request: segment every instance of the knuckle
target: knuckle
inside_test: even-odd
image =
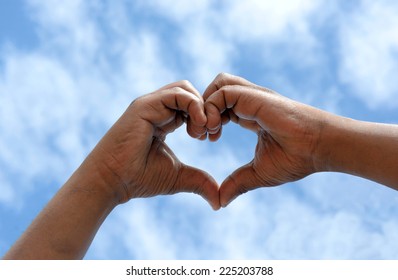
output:
[[[138,108],[142,106],[144,103],[145,105],[145,101],[147,97],[147,95],[143,95],[143,96],[138,97],[131,102],[129,106],[130,107],[138,107]]]
[[[222,72],[217,75],[215,80],[214,83],[217,89],[219,89],[229,84],[230,79],[231,81],[232,75],[224,72]]]
[[[183,79],[185,80],[181,80],[177,83],[178,85],[178,87],[183,88],[190,91],[193,90],[194,87],[190,81]]]
[[[216,79],[220,80],[224,80],[229,78],[231,75],[225,72],[220,72],[216,77]]]
[[[219,93],[225,96],[230,94],[230,92],[234,90],[236,86],[234,85],[225,84],[227,83],[225,82],[223,83],[219,83],[221,84],[216,85]]]
[[[170,89],[172,93],[179,94],[184,94],[186,92],[183,88],[179,86],[176,86]]]
[[[225,82],[225,73],[221,73],[217,75],[215,80],[214,81],[214,85],[217,90],[218,90],[223,87],[223,86]]]
[[[189,81],[185,79],[183,80],[182,80],[178,83],[182,83],[180,84],[190,87],[192,87],[192,83]]]
[[[220,90],[224,91],[224,92],[232,89],[235,88],[235,85],[225,84]]]

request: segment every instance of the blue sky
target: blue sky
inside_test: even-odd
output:
[[[176,80],[188,79],[202,92],[219,72],[230,72],[272,89],[291,98],[334,113],[362,120],[397,123],[398,93],[398,5],[396,1],[321,1],[298,0],[276,1],[204,1],[165,0],[109,1],[1,0],[0,5],[0,254],[4,254],[46,203],[66,180],[133,99]],[[398,259],[398,192],[366,180],[338,173],[321,173],[277,188],[259,189],[240,197],[225,209],[214,213],[199,196],[188,194],[133,200],[116,208],[99,231],[86,257],[90,259]],[[167,138],[167,142],[183,162],[208,170],[220,183],[233,170],[252,158],[257,136],[230,123],[218,143],[200,142],[189,138],[182,127]]]

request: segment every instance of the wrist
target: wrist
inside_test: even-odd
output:
[[[352,137],[351,132],[352,128],[355,127],[357,121],[351,119],[327,113],[325,113],[321,121],[322,123],[319,135],[318,144],[315,153],[314,165],[317,172],[331,171],[332,172],[347,172],[346,167],[347,160],[356,160],[351,158],[350,157],[350,149],[352,149],[350,137]]]
[[[121,203],[125,201],[125,194],[120,189],[124,190],[123,186],[118,186],[122,184],[120,179],[115,174],[114,175],[106,164],[96,159],[94,155],[90,154],[72,176],[72,178],[76,175],[78,182],[84,182],[83,184],[88,191],[94,195],[98,196],[98,199],[104,203],[109,205],[109,207],[114,207]]]

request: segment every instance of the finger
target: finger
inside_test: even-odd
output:
[[[163,106],[169,109],[181,111],[189,115],[190,121],[193,122],[193,125],[200,126],[204,127],[207,122],[207,118],[204,112],[204,108],[203,101],[195,95],[179,87],[164,90],[164,92],[161,96],[161,102]]]
[[[238,124],[239,120],[239,117],[232,111],[234,110],[229,110],[227,111],[229,119],[233,122],[237,124]]]
[[[206,89],[203,95],[203,99],[206,100],[210,95],[218,90],[224,86],[228,85],[232,85],[253,86],[257,86],[241,77],[225,73],[221,73],[216,76],[216,77],[209,85]]]
[[[209,102],[206,102],[204,106],[207,119],[207,121],[206,126],[210,134],[215,134],[221,128],[222,122],[221,118],[221,114],[218,108],[213,104]]]
[[[179,87],[193,94],[201,101],[202,109],[204,111],[203,97],[202,96],[199,92],[192,84],[192,83],[187,80],[180,80],[182,81],[175,82],[165,86],[164,89],[169,89],[175,87]],[[190,118],[186,119],[187,126],[187,130],[188,134],[192,137],[200,140],[202,139],[204,134],[206,134],[206,129],[201,125],[199,126],[193,123]]]
[[[205,134],[199,137],[198,139],[201,140],[206,140],[207,138],[207,133],[205,133]]]
[[[201,94],[199,92],[192,84],[192,83],[187,80],[183,80],[175,82],[174,82],[164,86],[158,90],[170,89],[172,88],[179,87],[186,90],[187,91],[192,93],[200,99],[203,100],[203,98]]]
[[[231,119],[232,116],[235,115],[232,110],[228,110],[224,112],[221,115],[221,122],[223,126],[227,124]]]
[[[217,130],[213,131],[208,131],[209,133],[209,140],[213,142],[217,141],[221,136],[222,134],[223,126],[227,124],[230,120],[229,114],[226,110],[225,112],[221,114],[221,125]]]
[[[209,132],[208,138],[209,136],[209,140],[212,142],[216,142],[221,136],[222,132],[222,127],[220,127],[217,132],[210,134]]]
[[[180,170],[179,179],[176,184],[176,192],[190,192],[198,194],[202,196],[211,206],[214,210],[218,210],[220,207],[219,195],[218,186],[217,182],[207,173],[201,170],[187,165],[183,165]]]
[[[259,180],[253,168],[252,163],[250,163],[243,166],[235,171],[229,176],[224,181],[221,185],[219,192],[220,194],[220,203],[221,207],[225,207],[240,195],[245,193],[258,187],[261,186],[261,180]]]
[[[194,123],[190,121],[189,116],[187,120],[187,125],[186,130],[187,128],[187,133],[193,138],[201,140],[202,140],[203,137],[201,136],[206,135],[207,131],[206,127],[202,126],[198,126],[193,124]]]
[[[200,120],[199,124],[198,126],[198,121],[191,121],[192,119],[189,115],[184,112],[183,116],[184,115],[185,115],[184,119],[187,125],[187,133],[192,137],[198,139],[202,139],[204,134],[207,132],[206,128]],[[190,82],[186,81],[181,81],[169,85],[164,88],[167,89],[172,90],[175,88],[172,86],[178,86],[187,91],[188,92],[193,93],[199,100],[200,106],[202,111],[204,111],[204,109],[203,100],[198,91],[194,88]]]
[[[207,119],[204,113],[203,104],[202,100],[197,97],[193,94],[179,87],[175,87],[154,92],[140,97],[135,100],[132,103],[129,108],[133,108],[130,112],[135,114],[157,127],[161,127],[173,122],[177,115],[175,114],[180,114],[185,117],[189,115],[193,121],[199,123],[200,126],[205,126]]]
[[[181,80],[167,85],[161,88],[160,90],[169,89],[176,88],[174,87],[179,87],[195,95],[202,103],[202,110],[204,110],[203,98],[201,94],[199,92],[192,84],[192,83],[187,80]],[[188,126],[191,122],[192,121],[188,120],[186,122]],[[198,137],[191,135],[189,135],[195,138],[199,138]],[[194,123],[193,126],[195,126]]]
[[[222,123],[222,118],[220,113],[217,107],[210,103],[206,103],[208,104],[205,104],[205,111],[207,118],[206,128],[209,135],[209,140],[214,142],[218,140],[221,135]]]
[[[259,122],[264,119],[265,109],[264,111],[265,105],[272,96],[263,91],[244,86],[236,85],[234,86],[225,86],[212,94],[205,102],[205,109],[211,108],[213,114],[209,117],[216,119],[215,107],[220,114],[229,109],[232,110],[234,114],[230,115],[231,118],[235,118],[235,116],[241,119]]]

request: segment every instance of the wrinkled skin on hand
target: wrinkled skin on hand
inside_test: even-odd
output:
[[[132,198],[149,197],[158,195],[173,194],[180,192],[192,192],[200,195],[208,201],[214,210],[220,209],[219,200],[218,185],[210,175],[201,170],[184,164],[178,159],[165,142],[165,137],[186,122],[188,134],[192,137],[205,140],[207,119],[204,110],[204,105],[202,97],[188,81],[181,81],[166,86],[152,93],[140,97],[133,102],[100,142],[92,153],[95,158],[94,162],[99,162],[101,173],[110,186],[115,186],[120,202],[125,202]]]
[[[241,194],[259,187],[275,186],[300,179],[316,171],[317,149],[323,122],[323,115],[320,110],[291,100],[272,91],[249,82],[243,78],[221,73],[208,87],[202,97],[188,81],[181,81],[166,86],[152,93],[136,99],[100,142],[92,153],[105,180],[115,188],[121,203],[137,197],[145,197],[182,192],[194,192],[204,197],[215,210],[224,207]],[[215,141],[222,135],[222,126],[226,125],[230,120],[258,134],[258,141],[253,160],[235,171],[223,181],[219,190],[217,183],[208,173],[180,162],[164,141],[167,135],[183,124],[187,122],[187,132],[192,137],[203,140],[208,136],[210,140]]]
[[[259,187],[275,186],[300,179],[314,172],[317,146],[322,125],[322,117],[317,109],[293,101],[265,88],[260,87],[241,78],[226,74],[219,74],[204,92],[205,108],[208,120],[207,126],[210,140],[216,141],[221,135],[222,127],[231,120],[245,128],[249,129],[258,134],[258,141],[253,160],[235,171],[220,185],[220,204],[224,207],[241,194]]]

